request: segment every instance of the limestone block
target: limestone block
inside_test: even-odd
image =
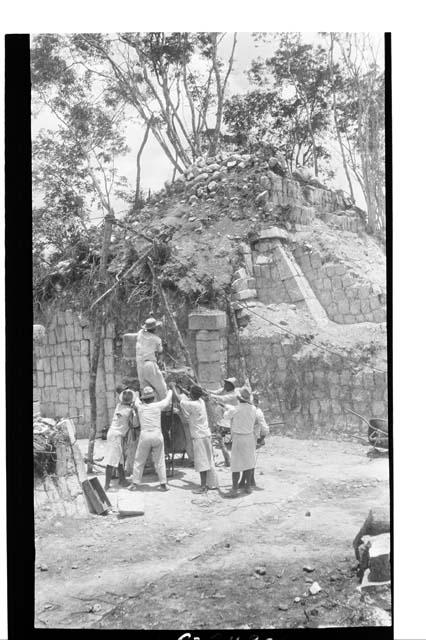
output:
[[[63,389],[59,389],[58,394],[58,401],[61,403],[68,403],[68,395],[67,390]]]
[[[262,230],[259,235],[259,240],[268,240],[277,239],[285,241],[288,240],[289,236],[288,232],[286,230],[275,227],[270,227],[270,228]]]
[[[331,408],[331,404],[330,400],[326,399],[321,399],[323,400],[320,400],[321,413],[322,413],[326,414],[330,412]]]
[[[333,290],[337,290],[342,288],[342,282],[341,277],[337,276],[333,276],[331,280]]]
[[[81,382],[80,375],[81,374],[77,373],[74,371],[73,377],[73,381],[74,385],[73,385],[75,389],[80,387]]]
[[[336,385],[331,385],[329,389],[330,395],[331,399],[335,399],[339,398],[340,394],[340,390],[338,386]]]
[[[51,371],[52,373],[56,373],[58,370],[58,364],[57,359],[54,355],[51,359],[50,357],[50,363]]]
[[[378,309],[373,311],[373,320],[378,323],[381,322],[386,322],[387,318],[386,317],[386,311],[382,309]]]
[[[73,360],[71,356],[65,356],[64,359],[64,363],[65,369],[72,369],[73,367]]]
[[[57,325],[61,325],[61,326],[65,325],[65,314],[63,311],[59,311],[56,315],[56,321]]]
[[[69,343],[70,342],[74,340],[74,329],[72,324],[67,324],[65,327],[65,331],[66,339]]]
[[[74,382],[73,375],[74,377],[73,370],[71,369],[66,369],[63,374],[64,380],[64,387],[68,389],[74,388],[73,387]]]
[[[84,328],[83,326],[83,339],[90,340],[92,336],[91,333],[89,326],[85,326]]]
[[[58,371],[56,374],[56,382],[57,388],[63,388],[64,386],[64,374],[62,371]]]
[[[212,354],[213,353],[217,355],[217,359],[219,357],[219,353],[222,351],[221,344],[219,340],[213,341],[196,341],[196,354],[197,358],[202,358],[208,354]]]
[[[355,323],[355,319],[354,315],[350,314],[346,314],[345,319],[345,320],[347,324],[351,324]]]
[[[110,373],[107,373],[106,376],[106,388],[108,391],[112,391],[115,390],[116,385],[115,384],[115,378],[114,374]]]
[[[342,406],[340,402],[335,399],[332,399],[330,405],[331,403],[331,410],[334,415],[340,415],[342,412]]]
[[[217,380],[219,384],[222,379],[222,375],[223,367],[218,363],[200,363],[198,367],[198,374],[199,380],[203,382]]]
[[[315,252],[310,255],[310,259],[311,265],[313,270],[320,268],[322,265],[322,263],[320,255],[316,252]]]
[[[201,330],[196,332],[196,342],[209,341],[215,341],[219,340],[220,335],[219,331],[211,330]]]
[[[369,299],[371,294],[370,286],[368,285],[362,285],[358,287],[358,295],[361,300]]]
[[[377,417],[383,417],[386,413],[386,407],[384,402],[380,401],[373,401],[372,406],[372,411],[374,416]]]
[[[360,313],[361,309],[360,299],[355,299],[350,301],[350,306],[349,304],[351,314],[357,315],[356,314]]]
[[[38,387],[42,388],[45,384],[44,375],[44,371],[38,371],[37,374],[37,383]]]
[[[66,337],[65,331],[65,327],[62,325],[57,325],[55,328],[55,333],[57,342],[61,342],[65,341]]]
[[[80,356],[80,342],[76,341],[73,341],[71,345],[71,352],[72,356]]]
[[[256,289],[247,289],[240,291],[235,294],[235,299],[239,301],[241,301],[255,298],[257,297],[257,293]]]
[[[81,387],[83,390],[87,390],[89,388],[90,380],[90,376],[88,372],[82,372],[81,377]],[[90,404],[90,400],[89,398],[89,402]]]
[[[349,301],[345,299],[344,300],[340,300],[338,303],[338,307],[339,313],[343,314],[344,315],[348,313],[349,311]]]
[[[74,325],[74,339],[79,342],[82,338],[83,334],[82,329],[80,322],[75,322]]]
[[[310,411],[311,415],[315,416],[319,414],[320,410],[320,404],[318,400],[315,399],[310,401],[309,406]]]
[[[330,279],[327,277],[322,280],[322,289],[329,290],[332,288],[331,279]]]
[[[237,292],[244,289],[254,289],[256,286],[256,282],[254,278],[241,278],[234,281],[233,280],[232,286],[233,290]]]
[[[227,324],[227,320],[225,312],[217,310],[219,311],[213,311],[202,313],[191,313],[188,317],[188,326],[189,330],[217,330],[226,328]],[[243,297],[238,299],[244,299]]]
[[[55,406],[55,410],[58,417],[66,417],[68,414],[68,404],[64,403],[56,403]]]
[[[113,354],[113,342],[112,338],[105,338],[103,342],[104,354],[107,356],[109,356]]]

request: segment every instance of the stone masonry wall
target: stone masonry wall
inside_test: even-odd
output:
[[[193,332],[193,340],[195,344],[195,364],[199,381],[202,386],[208,389],[216,389],[220,387],[224,378],[227,376],[227,318],[225,312],[221,311],[206,311],[199,313],[193,313],[188,316],[188,327],[190,332]]]
[[[245,359],[248,376],[254,389],[259,392],[268,422],[282,422],[275,430],[302,437],[335,436],[342,434],[366,434],[366,425],[356,417],[344,411],[346,407],[369,419],[387,417],[387,375],[364,367],[357,368],[338,356],[332,356],[328,362],[323,355],[307,354],[302,346],[278,335],[268,337],[240,338],[241,352]],[[230,336],[229,353],[229,375],[241,375],[235,339]]]
[[[362,281],[357,275],[349,270],[344,264],[335,262],[323,262],[319,252],[307,252],[300,248],[296,248],[294,255],[305,276],[327,314],[330,319],[336,322],[346,324],[365,322],[386,322],[386,294],[384,290],[366,281]]]
[[[89,373],[92,344],[92,335],[88,322],[71,311],[56,311],[46,328],[46,336],[44,344],[38,346],[34,372],[35,394],[40,398],[40,408],[42,415],[49,417],[69,417],[83,415],[81,419],[74,419],[77,430],[77,437],[87,437],[90,423]],[[110,424],[116,402],[115,388],[118,383],[115,348],[115,331],[112,324],[108,324],[103,334],[97,379],[97,427],[99,431]]]

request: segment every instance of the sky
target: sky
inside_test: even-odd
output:
[[[239,32],[237,38],[237,44],[235,52],[233,69],[230,75],[227,90],[227,96],[238,93],[244,93],[249,87],[249,82],[246,73],[250,66],[252,61],[258,57],[265,59],[272,54],[276,46],[274,42],[257,42],[251,32]],[[164,186],[164,182],[172,177],[173,168],[154,137],[150,135],[141,160],[141,187],[145,192],[149,189],[153,192],[160,190]],[[135,185],[136,171],[136,155],[144,134],[144,129],[136,121],[130,120],[125,131],[127,142],[130,150],[127,155],[117,158],[116,165],[119,173],[126,176],[131,185]],[[32,121],[32,133],[33,137],[42,128],[55,128],[55,118],[44,108]],[[336,173],[333,183],[334,188],[348,191],[347,181],[341,163],[338,161],[331,164]],[[221,44],[221,53],[224,60],[228,60],[232,45],[233,33],[226,34]],[[303,32],[302,39],[307,42],[316,43],[320,41],[320,34],[313,32]],[[355,197],[359,206],[365,209],[365,202],[360,189],[354,180]],[[126,208],[126,202],[115,199],[113,203],[117,213],[123,212]],[[34,202],[39,203],[39,196],[35,194]],[[333,144],[338,158],[337,143]],[[92,216],[99,216],[99,212],[95,211]]]

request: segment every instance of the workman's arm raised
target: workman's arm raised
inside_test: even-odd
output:
[[[210,396],[220,404],[222,405],[231,404],[236,401],[235,400],[235,392],[234,392],[222,395],[211,393],[210,392]]]
[[[157,407],[161,409],[162,411],[166,410],[169,406],[171,402],[172,396],[172,391],[170,388],[167,392],[166,397],[162,400],[155,403]]]

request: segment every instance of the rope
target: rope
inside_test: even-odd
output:
[[[316,343],[301,336],[293,332],[288,329],[285,329],[280,325],[268,319],[254,311],[249,307],[245,304],[242,306],[251,313],[255,315],[261,319],[274,326],[284,333],[291,335],[297,338],[302,338],[307,344],[311,344],[325,351],[354,363],[357,367],[368,368],[381,373],[387,373],[387,370],[379,369],[370,365],[361,365],[355,360],[346,354],[342,354],[320,344]]]

